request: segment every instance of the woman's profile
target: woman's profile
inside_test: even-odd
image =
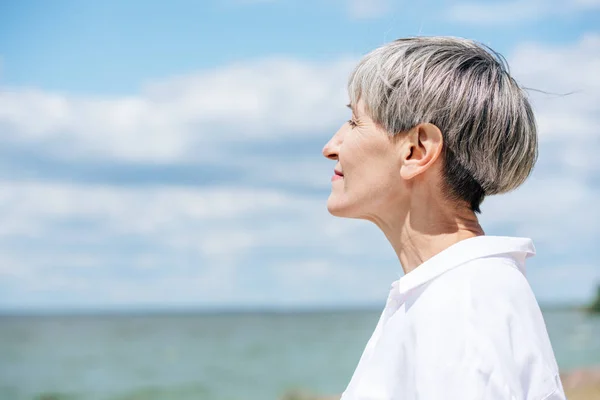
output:
[[[336,161],[327,206],[331,215],[372,221],[383,231],[396,253],[406,275],[392,284],[386,305],[341,400],[443,400],[491,399],[548,400],[565,399],[555,358],[539,306],[525,276],[525,260],[536,252],[530,238],[486,236],[476,217],[485,196],[506,193],[520,186],[530,174],[537,159],[537,134],[534,116],[525,92],[510,75],[505,60],[489,48],[470,40],[447,37],[421,37],[396,40],[365,55],[350,76],[348,87],[352,117],[334,135],[322,150],[325,157]]]

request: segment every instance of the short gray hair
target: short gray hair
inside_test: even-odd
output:
[[[407,131],[420,123],[432,123],[442,131],[444,143],[445,179],[448,185],[448,194],[453,198],[467,201],[477,213],[484,196],[508,192],[522,184],[530,174],[537,159],[537,133],[534,115],[525,92],[510,75],[508,65],[502,56],[485,45],[466,39],[450,37],[415,37],[397,40],[374,50],[363,58],[350,76],[348,87],[351,104],[355,105],[360,99],[364,101],[368,115],[392,135]]]

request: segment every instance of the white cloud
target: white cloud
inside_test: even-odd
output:
[[[566,254],[579,244],[594,242],[600,237],[600,210],[587,205],[600,202],[600,188],[591,186],[580,176],[572,175],[550,176],[535,172],[532,178],[524,186],[512,193],[487,198],[482,206],[483,214],[481,219],[485,226],[511,226],[517,234],[534,238],[537,244],[548,252]]]
[[[557,298],[564,302],[570,302],[583,303],[588,301],[595,295],[596,287],[593,282],[600,284],[600,268],[592,263],[586,264],[570,264],[568,263],[564,265],[554,266],[542,266],[528,269],[527,275],[538,298],[541,303],[557,303]]]
[[[548,92],[562,94],[571,93],[563,96],[530,92],[539,127],[541,141],[551,142],[561,149],[561,159],[557,160],[568,170],[576,169],[580,173],[598,172],[600,164],[596,155],[600,148],[600,74],[600,34],[589,34],[583,36],[576,44],[555,46],[526,43],[518,46],[509,59],[514,76],[523,86]]]
[[[584,12],[600,7],[600,2],[596,0],[523,0],[501,1],[496,0],[491,2],[463,2],[452,5],[447,11],[447,18],[453,21],[478,25],[501,24],[512,24],[541,19],[550,16],[562,16],[566,14]]]
[[[366,19],[377,18],[382,16],[390,10],[390,4],[389,0],[349,0],[349,12],[351,17],[357,19]]]
[[[351,18],[356,19],[368,19],[379,18],[389,11],[391,7],[390,0],[335,0],[337,3],[346,8]],[[254,5],[266,3],[285,2],[290,2],[287,0],[228,0],[233,5]],[[595,1],[593,0],[578,0],[581,1]],[[317,4],[322,5],[318,0]]]
[[[75,158],[155,162],[166,162],[210,159],[217,151],[223,154],[226,143],[265,140],[302,134],[307,135],[321,134],[334,128],[347,115],[345,81],[352,63],[348,60],[325,63],[311,63],[285,59],[269,59],[243,64],[236,64],[226,67],[171,79],[150,85],[140,95],[120,98],[85,98],[36,90],[4,87],[0,92],[0,141],[20,144],[45,143],[48,152],[65,159]]]
[[[263,261],[255,252],[284,252],[277,258],[284,266],[290,261],[326,251],[327,262],[341,275],[349,266],[347,262],[335,264],[334,260],[365,255],[378,248],[380,255],[386,246],[385,242],[373,243],[372,238],[364,238],[364,223],[334,219],[326,211],[325,196],[301,195],[268,189],[229,187],[201,188],[179,187],[114,187],[74,184],[5,182],[0,185],[0,219],[4,220],[0,234],[0,283],[4,282],[24,293],[46,293],[51,298],[58,292],[81,297],[85,304],[100,305],[127,303],[133,305],[194,303],[205,305],[216,302],[225,305],[248,300],[252,290],[243,290],[245,269],[262,268]],[[276,287],[262,297],[255,294],[254,301],[264,303],[282,297],[291,304],[298,299],[297,294]],[[19,306],[23,298],[7,298],[0,295],[0,304]],[[299,284],[315,277],[304,270],[304,278],[289,276]],[[120,278],[132,274],[145,278],[134,280]],[[268,278],[269,270],[259,275]],[[124,247],[132,250],[118,250]]]
[[[544,45],[536,43],[524,43],[516,47],[508,59],[513,75],[524,86],[553,93],[573,93],[566,96],[530,92],[539,128],[540,144],[539,160],[533,175],[524,186],[512,193],[487,199],[483,205],[483,221],[491,226],[503,224],[512,226],[515,232],[534,238],[544,251],[560,254],[567,254],[580,242],[593,242],[600,237],[600,211],[588,205],[600,202],[600,188],[590,182],[600,175],[600,164],[597,155],[600,151],[600,77],[596,71],[600,70],[600,35],[588,33],[575,43],[562,45]]]
[[[268,189],[247,189],[236,187],[197,188],[168,186],[139,188],[101,186],[74,184],[4,182],[0,184],[0,214],[4,222],[0,230],[0,237],[14,236],[43,237],[52,234],[53,224],[71,221],[91,220],[98,229],[112,235],[136,235],[163,240],[169,240],[167,235],[173,235],[183,228],[199,229],[201,234],[206,235],[206,248],[214,254],[215,246],[210,245],[219,231],[207,232],[203,228],[229,227],[250,216],[259,219],[275,219],[283,216],[291,219],[323,216],[316,213],[316,207],[323,208],[325,199],[295,195]],[[231,241],[228,251],[236,251],[238,246],[245,247],[246,240],[238,236],[239,241]],[[190,234],[186,229],[182,234]],[[200,242],[195,245],[205,246]]]
[[[324,194],[305,194],[286,191],[282,184],[291,180],[306,188],[325,189],[331,166],[317,153],[292,157],[294,146],[283,147],[286,161],[274,168],[272,160],[250,151],[237,161],[229,152],[232,141],[255,145],[307,135],[324,142],[345,118],[345,80],[352,63],[345,60],[317,64],[299,61],[269,59],[171,79],[147,87],[140,95],[126,98],[84,98],[30,89],[14,88],[0,92],[0,143],[36,146],[54,157],[142,162],[184,162],[199,157],[212,163],[243,165],[247,178],[245,187],[225,186],[207,187],[173,186],[127,187],[70,183],[8,182],[0,183],[0,280],[23,289],[17,302],[41,292],[50,296],[71,291],[84,300],[109,303],[130,302],[138,304],[163,301],[226,304],[274,299],[289,303],[304,302],[327,293],[309,294],[299,288],[334,280],[338,298],[369,301],[377,298],[380,285],[401,270],[382,234],[364,222],[338,220],[326,214]],[[599,110],[600,98],[600,36],[591,33],[574,44],[555,46],[527,43],[518,46],[508,58],[515,76],[523,85],[551,92],[576,92],[564,97],[531,93],[539,122],[541,143],[540,161],[532,179],[516,192],[486,200],[482,211],[485,229],[509,229],[535,238],[539,253],[570,254],[584,240],[600,237],[600,211],[589,206],[600,202],[600,189],[588,182],[600,172]],[[251,290],[243,280],[248,268],[259,268],[266,253],[272,257],[260,275],[280,283],[261,293]],[[267,174],[277,189],[251,187]],[[145,281],[121,279],[110,267],[125,275],[141,273]],[[374,292],[366,294],[356,289],[372,278]],[[534,287],[541,287],[540,275],[532,275]]]
[[[235,5],[251,5],[255,4],[272,3],[279,1],[277,0],[229,0],[229,2]]]

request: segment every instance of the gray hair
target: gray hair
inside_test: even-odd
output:
[[[503,57],[485,45],[467,39],[448,37],[416,37],[400,39],[376,49],[363,58],[350,76],[348,87],[351,104],[355,105],[360,98],[364,101],[368,115],[392,135],[407,131],[420,123],[432,123],[442,131],[444,142],[445,177],[451,197],[468,201],[477,213],[484,196],[508,192],[522,184],[530,174],[537,159],[537,133],[534,115],[525,92],[509,74],[508,65]]]

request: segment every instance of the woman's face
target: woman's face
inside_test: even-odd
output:
[[[352,118],[337,131],[323,149],[324,156],[337,161],[332,179],[332,190],[327,205],[329,212],[337,216],[372,220],[391,207],[399,207],[402,202],[402,197],[406,197],[403,180],[400,175],[400,170],[402,159],[398,139],[392,137],[381,127],[375,124],[365,111],[363,102],[359,101],[353,108]]]

